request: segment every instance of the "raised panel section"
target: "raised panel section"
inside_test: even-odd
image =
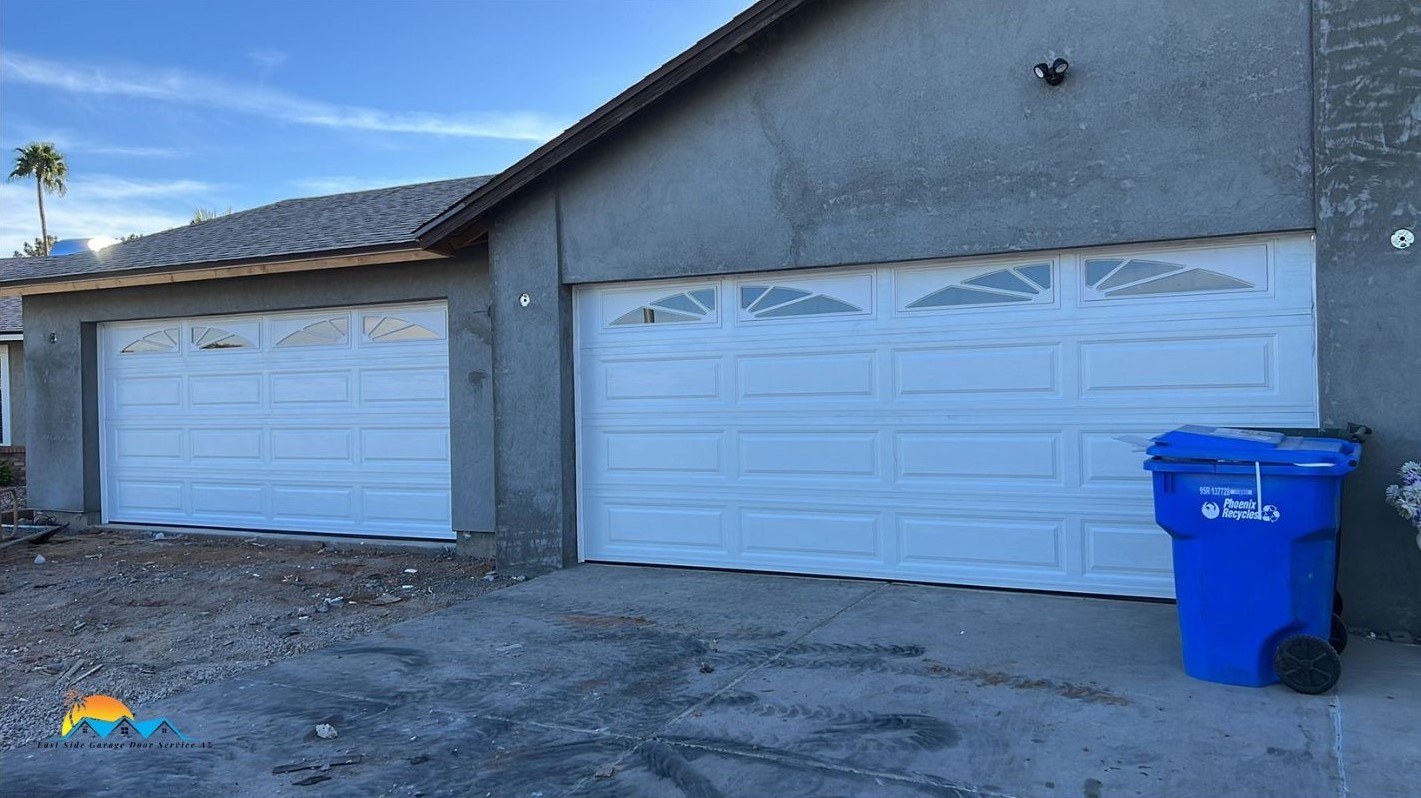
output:
[[[797,433],[743,433],[739,436],[741,473],[749,475],[816,476],[873,476],[877,474],[877,435],[873,433],[824,431]]]
[[[603,377],[606,398],[611,400],[696,399],[718,398],[720,394],[720,376],[721,362],[719,358],[698,359],[668,359],[608,360],[603,362]]]
[[[1190,391],[1264,389],[1273,387],[1277,340],[1275,335],[1255,336],[1240,335],[1228,338],[1201,337],[1197,338],[1085,342],[1081,347],[1083,393],[1087,395],[1126,391]]]
[[[441,428],[368,428],[361,430],[363,459],[368,462],[410,462],[443,463],[449,460],[449,438],[447,429]]]
[[[1051,394],[1058,391],[1058,345],[971,347],[901,350],[894,353],[895,383],[899,394],[905,396],[955,395]]]
[[[450,520],[450,496],[448,490],[382,488],[378,489],[365,488],[362,492],[362,497],[365,521],[407,524],[447,525]]]
[[[686,504],[681,506],[635,505],[607,503],[602,506],[605,539],[609,545],[650,544],[660,547],[712,549],[724,550],[723,509]]]
[[[166,513],[183,513],[183,482],[176,481],[119,480],[115,486],[116,506],[126,511],[137,510],[148,510]]]
[[[442,370],[425,370],[401,369],[397,370],[366,370],[360,376],[363,401],[368,403],[391,402],[446,402],[448,398],[446,372]]]
[[[722,467],[720,452],[723,433],[709,433],[632,431],[607,431],[602,433],[602,445],[605,456],[604,465],[609,472],[711,474],[720,473]]]
[[[193,513],[208,513],[216,515],[261,518],[265,516],[263,504],[263,489],[261,485],[240,485],[205,483],[192,483],[191,488]]]
[[[906,478],[947,478],[1031,480],[1060,482],[1062,478],[1058,433],[1018,433],[904,432],[897,435],[899,475]]]
[[[259,406],[261,402],[261,387],[262,379],[260,374],[192,377],[188,379],[189,400],[194,406],[223,405]]]
[[[348,403],[350,396],[350,374],[343,372],[303,372],[305,373],[275,374],[270,376],[273,405],[332,403]]]
[[[881,550],[878,513],[821,512],[798,510],[756,510],[744,510],[740,517],[743,550],[748,553],[840,558],[879,558]]]
[[[313,487],[277,486],[272,489],[272,507],[275,520],[290,519],[301,521],[318,520],[335,521],[344,524],[355,514],[355,489],[351,487]]]
[[[262,443],[263,431],[257,427],[253,429],[191,429],[188,434],[190,440],[191,452],[193,460],[210,460],[215,459],[260,462],[262,458]]]
[[[876,358],[872,352],[826,354],[814,353],[741,357],[737,359],[740,395],[747,398],[828,397],[851,396],[871,397],[875,394],[876,372]]]
[[[991,518],[951,517],[899,514],[899,526],[901,561],[906,564],[944,564],[982,565],[1017,568],[1041,568],[1060,569],[1062,565],[1062,528],[1059,522],[1005,521]]]
[[[180,460],[183,456],[182,431],[177,429],[149,428],[130,428],[116,430],[113,437],[114,455],[121,459],[161,459]]]
[[[1122,435],[1131,435],[1143,438],[1150,438],[1174,427],[1166,424],[1157,429],[1146,431],[1131,430],[1112,433],[1099,433],[1089,432],[1081,434],[1082,482],[1085,487],[1110,487],[1117,488],[1125,486],[1139,487],[1149,485],[1149,473],[1142,468],[1147,456],[1136,446],[1117,439]]]
[[[1167,578],[1172,575],[1172,543],[1169,535],[1151,523],[1088,521],[1083,523],[1084,539],[1084,567],[1086,575],[1102,577],[1119,576],[1152,576]]]
[[[314,428],[297,428],[273,429],[270,433],[273,462],[297,462],[320,461],[347,463],[353,461],[352,434],[350,429]]]
[[[181,403],[182,389],[182,378],[177,376],[166,376],[162,377],[126,377],[115,380],[112,384],[115,403],[118,408],[130,409],[178,407]]]

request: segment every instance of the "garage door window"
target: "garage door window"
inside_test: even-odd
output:
[[[435,323],[434,319],[414,319],[389,315],[372,315],[364,316],[363,328],[368,340],[375,343],[429,340],[438,340],[443,338],[442,323]],[[438,326],[439,330],[431,328]]]
[[[832,296],[801,289],[779,286],[757,285],[747,285],[740,288],[741,307],[750,316],[756,319],[840,314],[864,312],[862,308]]]
[[[1244,279],[1209,269],[1195,268],[1182,264],[1149,259],[1116,259],[1087,259],[1084,264],[1086,285],[1091,289],[1087,299],[1235,291],[1257,289],[1257,285]]]
[[[150,331],[146,331],[134,339],[120,350],[122,354],[170,353],[178,350],[180,330],[174,326]]]
[[[905,309],[967,307],[1040,301],[1052,302],[1052,264],[1042,263],[994,270],[951,283],[907,304]]]
[[[193,326],[190,331],[190,339],[195,349],[204,350],[235,349],[254,348],[255,344],[248,338],[223,328],[208,326]]]
[[[349,322],[347,316],[341,315],[305,324],[297,329],[284,335],[276,341],[275,347],[294,347],[332,345],[340,345],[346,342]]]
[[[712,289],[702,289],[669,295],[646,304],[624,314],[611,322],[611,326],[625,326],[649,324],[683,323],[713,320],[716,307],[716,291]]]

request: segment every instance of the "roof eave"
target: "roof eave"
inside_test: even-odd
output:
[[[398,245],[388,245],[221,261],[213,261],[149,268],[62,275],[0,284],[0,296],[20,296],[49,293],[57,293],[250,276],[439,259],[447,258],[446,254],[425,249],[410,242],[404,242]]]
[[[488,211],[579,151],[626,122],[648,106],[717,62],[778,21],[812,0],[761,0],[709,35],[489,181],[459,202],[416,230],[414,234],[421,247],[435,247],[467,225],[476,221]]]

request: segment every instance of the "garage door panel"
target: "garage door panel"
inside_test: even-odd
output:
[[[601,397],[610,403],[674,399],[718,400],[722,398],[722,359],[717,358],[660,358],[608,359],[600,362]]]
[[[1064,522],[1056,520],[1005,520],[999,516],[929,515],[899,512],[897,519],[901,563],[908,566],[948,567],[985,565],[1001,568],[1021,568],[1044,569],[1064,573]]]
[[[260,372],[250,374],[230,374],[214,376],[188,377],[187,384],[190,405],[199,406],[219,406],[233,408],[243,407],[260,408],[262,401],[262,388],[263,380]]]
[[[609,550],[620,548],[636,549],[648,544],[664,549],[673,548],[713,549],[721,557],[727,550],[724,516],[725,508],[692,503],[658,504],[653,501],[634,503],[592,499],[587,512],[605,519],[602,529],[607,532],[600,542]]]
[[[784,431],[744,432],[738,436],[739,450],[738,454],[739,472],[742,476],[755,477],[772,476],[785,478],[808,477],[819,479],[833,479],[837,477],[864,477],[875,478],[879,477],[878,433],[873,431],[849,430],[818,430],[814,431]]]
[[[451,538],[447,322],[442,302],[360,309],[338,309],[258,316],[164,320],[103,325],[104,516],[110,521],[379,535]]]
[[[271,429],[270,434],[272,463],[278,465],[286,464],[301,465],[316,463],[335,463],[348,464],[354,460],[354,430],[350,428],[291,427],[283,429]]]
[[[1006,258],[580,288],[577,295],[578,403],[582,553],[587,559],[703,565],[1152,596],[1172,595],[1168,537],[1152,523],[1151,492],[1141,453],[1117,436],[1152,436],[1184,423],[1254,426],[1311,426],[1317,423],[1311,244],[1305,235],[1280,235],[1235,241],[1036,254]],[[626,302],[680,296],[695,289],[706,312],[682,324],[667,324],[655,313],[628,313]],[[799,303],[796,315],[760,312]]]
[[[722,454],[726,433],[717,431],[608,429],[602,431],[588,442],[588,461],[598,464],[610,474],[629,475],[724,475]]]
[[[1146,577],[1161,579],[1170,577],[1172,573],[1172,542],[1168,535],[1156,526],[1133,520],[1083,520],[1084,570],[1086,575],[1093,578]]]
[[[741,550],[748,555],[789,556],[797,560],[838,560],[843,558],[882,561],[883,547],[880,512],[835,512],[801,509],[775,509],[756,507],[740,510]]]
[[[1003,394],[1031,394],[1041,398],[1055,398],[1061,396],[1060,345],[1026,345],[1022,346],[967,346],[918,349],[900,349],[894,352],[894,377],[895,393],[898,398],[940,400],[946,395],[957,401],[971,401],[983,394],[990,394],[993,401]]]
[[[351,375],[347,372],[313,372],[275,373],[270,375],[272,410],[281,410],[290,405],[331,404],[348,404],[351,396]]]
[[[1023,481],[1064,484],[1060,433],[1029,433],[1006,431],[982,432],[917,432],[896,433],[898,480],[992,480],[1008,482]]]
[[[736,359],[739,395],[743,399],[769,399],[792,400],[804,397],[875,397],[877,390],[876,352],[840,352],[820,353],[806,352],[795,354],[756,356],[741,356]]]

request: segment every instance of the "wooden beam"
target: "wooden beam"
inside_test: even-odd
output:
[[[19,296],[94,290],[289,273],[395,263],[444,259],[447,255],[416,248],[382,252],[255,263],[236,263],[227,265],[131,274],[114,273],[72,277],[49,282],[15,285],[0,285],[0,296]]]

